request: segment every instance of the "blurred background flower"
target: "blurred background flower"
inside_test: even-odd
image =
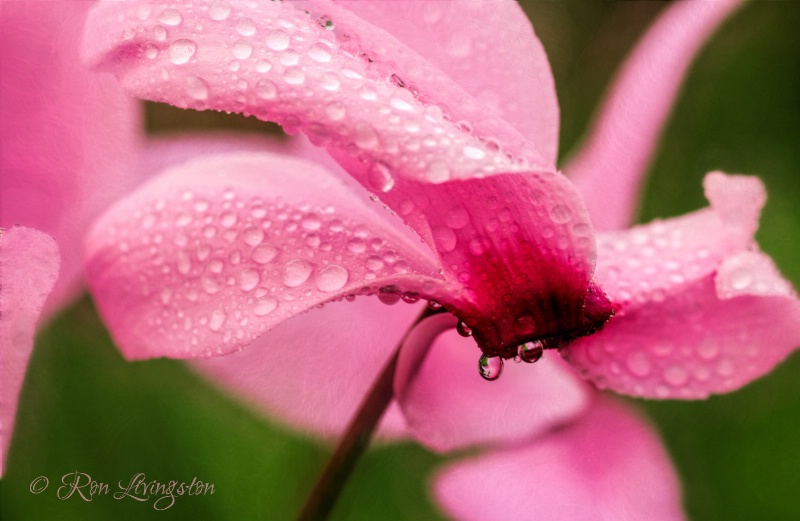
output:
[[[23,393],[7,474],[0,483],[3,519],[142,519],[150,515],[215,519],[290,518],[297,512],[330,448],[295,434],[210,389],[180,363],[169,361],[123,363],[86,299],[56,318],[39,337]],[[639,221],[679,215],[703,206],[701,179],[711,169],[760,175],[770,196],[757,239],[795,286],[800,286],[800,246],[793,239],[799,236],[798,183],[800,116],[800,47],[793,31],[800,19],[800,8],[791,4],[752,3],[731,19],[703,52],[685,87],[648,180]],[[793,373],[800,363],[794,355],[774,373],[738,392],[697,403],[632,402],[649,412],[668,446],[682,479],[687,510],[692,519],[797,519],[800,501],[796,496],[800,456],[793,446],[800,432],[800,399],[793,391]],[[576,143],[617,64],[663,5],[658,3],[537,2],[523,5],[529,11],[552,63],[562,112],[562,151]],[[430,519],[438,516],[427,485],[432,471],[445,460],[410,444],[375,449],[362,462],[333,515],[338,519]],[[217,485],[214,497],[186,497],[166,512],[155,512],[150,505],[99,497],[91,503],[58,500],[53,493],[31,494],[27,488],[35,477],[46,474],[54,485],[62,475],[77,469],[113,486],[140,471],[152,479],[190,481],[194,476]],[[240,117],[185,111],[148,103],[145,118],[152,133],[201,127],[273,132],[275,127]],[[276,359],[276,371],[290,371],[298,360]]]

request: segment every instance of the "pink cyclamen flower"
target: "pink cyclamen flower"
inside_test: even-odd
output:
[[[398,3],[312,4],[310,16],[287,5],[190,4],[162,5],[131,3],[105,5],[97,11],[87,34],[87,52],[96,63],[114,70],[131,93],[184,106],[249,112],[306,133],[405,220],[423,239],[430,250],[360,197],[340,174],[305,161],[258,154],[239,154],[200,161],[173,170],[118,205],[100,221],[88,243],[88,272],[98,303],[120,347],[130,357],[219,355],[283,332],[293,343],[270,345],[327,375],[350,371],[347,360],[359,360],[354,374],[360,374],[364,357],[385,358],[395,343],[351,343],[335,368],[314,366],[318,344],[309,342],[311,315],[297,315],[317,305],[357,294],[380,293],[384,299],[434,299],[468,325],[484,355],[495,360],[516,356],[519,346],[537,342],[561,346],[568,360],[596,382],[637,396],[692,397],[730,390],[769,370],[797,344],[797,302],[768,259],[750,248],[764,190],[753,180],[712,175],[705,186],[713,208],[685,218],[598,237],[598,249],[587,210],[573,185],[554,170],[558,120],[549,68],[540,45],[513,2],[476,8],[477,14],[439,2],[397,17]],[[523,440],[571,417],[586,405],[585,389],[551,358],[548,372],[508,371],[492,390],[461,378],[457,338],[444,336],[396,382],[404,417],[418,437],[440,451],[471,443]],[[729,6],[676,9],[674,15],[705,22],[686,31],[700,40]],[[614,164],[623,173],[626,158],[614,157],[616,143],[601,140],[595,168],[574,168],[585,176]],[[398,339],[413,318],[407,308],[373,334]],[[502,53],[481,45],[501,25],[510,42]],[[325,306],[332,322],[352,320],[353,304]],[[655,137],[644,132],[636,146],[619,145],[627,153],[646,150]],[[614,411],[589,415],[605,427],[616,419]],[[624,107],[646,121],[651,106]],[[725,313],[743,317],[733,325],[712,319]],[[643,165],[633,164],[623,186],[630,186]],[[593,199],[592,184],[578,180],[588,202]],[[321,377],[301,383],[329,391]],[[284,330],[305,325],[305,336],[286,335]],[[550,415],[536,411],[538,401],[554,405]],[[605,323],[613,307],[617,312],[601,332],[584,336]],[[511,415],[497,404],[515,407],[514,421],[498,421]],[[745,342],[758,347],[755,356],[738,348]],[[674,321],[690,325],[675,339]],[[678,80],[664,82],[666,100]],[[301,396],[284,407],[304,409]],[[767,330],[764,316],[783,321]],[[692,46],[674,58],[683,64]],[[306,340],[302,354],[289,350]],[[319,416],[329,409],[308,407]],[[438,31],[418,31],[425,23]]]

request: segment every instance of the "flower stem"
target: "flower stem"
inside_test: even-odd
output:
[[[412,329],[424,319],[439,312],[426,307],[425,311],[419,316],[403,337],[389,360],[367,394],[315,485],[298,517],[298,521],[322,521],[327,519],[353,470],[361,457],[365,452],[380,420],[391,402],[393,395],[393,381],[400,349]]]

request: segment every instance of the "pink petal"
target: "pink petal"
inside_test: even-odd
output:
[[[549,165],[555,165],[558,150],[559,114],[554,82],[547,57],[526,16],[516,1],[480,2],[402,2],[368,1],[334,3],[327,0],[315,0],[315,6],[339,33],[357,34],[362,48],[369,49],[370,57],[391,62],[396,68],[395,73],[421,93],[436,94],[438,101],[444,102],[454,119],[472,122],[476,133],[510,144],[519,139],[505,129],[496,116],[510,123],[529,141],[534,144]],[[454,82],[475,100],[468,99],[454,88]]]
[[[288,319],[257,339],[247,349],[225,356],[191,362],[194,368],[272,417],[278,417],[296,428],[324,436],[338,436],[346,427],[375,379],[420,311],[419,305],[398,304],[390,307],[371,297],[359,297],[355,301],[328,303],[322,308]],[[404,431],[404,419],[394,404],[383,418],[382,435],[395,437]]]
[[[713,393],[729,392],[768,372],[800,344],[800,304],[789,283],[782,279],[769,257],[755,251],[752,236],[764,198],[763,186],[756,179],[715,173],[706,177],[706,192],[713,208],[679,218],[637,227],[628,232],[617,232],[600,235],[596,279],[619,309],[618,314],[597,334],[577,340],[561,351],[567,360],[597,385],[623,393],[652,398],[704,398]]]
[[[6,459],[15,419],[18,398],[33,345],[36,324],[42,311],[45,300],[52,289],[58,277],[60,260],[57,244],[52,238],[38,231],[22,227],[14,227],[4,231],[0,229],[0,314],[0,388],[2,396],[0,403],[0,476],[5,469]]]
[[[91,2],[4,1],[0,15],[0,112],[0,191],[2,195],[0,226],[25,225],[43,231],[56,239],[61,253],[60,278],[50,295],[45,314],[57,308],[77,292],[82,264],[81,239],[91,221],[113,199],[131,187],[134,180],[127,168],[137,143],[139,118],[134,101],[124,96],[111,75],[93,73],[85,69],[79,61],[78,50],[82,26]]]
[[[489,383],[478,376],[478,360],[480,353],[470,347],[471,342],[455,333],[455,319],[448,315],[438,315],[428,319],[414,329],[402,349],[395,378],[396,398],[417,441],[438,452],[446,452],[478,444],[519,442],[572,419],[586,408],[588,398],[587,389],[551,351],[534,366],[507,364],[500,378]]]
[[[361,50],[288,2],[234,3],[232,12],[202,11],[185,2],[153,6],[137,2],[105,3],[94,11],[87,27],[85,50],[92,64],[114,71],[132,94],[183,106],[245,112],[281,123],[287,129],[305,132],[314,144],[324,145],[353,177],[383,198],[439,254],[444,274],[453,287],[464,286],[464,291],[446,293],[448,309],[459,309],[487,350],[497,352],[535,333],[543,337],[586,328],[583,312],[594,256],[592,232],[585,209],[573,186],[530,149],[510,157],[495,144],[444,116],[440,107],[400,86],[385,62],[365,60]],[[383,35],[375,42],[396,45],[391,35]],[[485,276],[496,285],[490,291],[481,280]],[[542,304],[529,316],[530,301]],[[561,310],[552,309],[554,300],[563,304]],[[508,294],[502,303],[495,297]]]
[[[719,26],[742,2],[734,0],[677,2],[667,9],[647,33],[625,63],[602,106],[598,118],[577,155],[564,169],[573,180],[584,197],[594,224],[600,230],[611,230],[623,228],[631,223],[640,190],[641,182],[657,144],[662,129],[668,117],[690,64],[702,46]]]
[[[99,220],[87,240],[87,277],[101,312],[121,349],[131,359],[157,356],[190,357],[218,355],[238,350],[278,323],[325,302],[357,294],[369,294],[400,283],[421,293],[426,285],[447,290],[438,275],[438,269],[419,243],[396,232],[390,216],[362,202],[335,177],[312,163],[264,153],[234,153],[201,158],[168,171],[117,204]],[[402,295],[388,294],[395,302]]]
[[[643,520],[666,521],[683,519],[679,483],[668,457],[652,429],[624,406],[602,398],[582,419],[566,428],[557,430],[532,443],[516,448],[491,452],[480,457],[455,463],[440,473],[435,482],[435,495],[448,514],[460,520],[503,520],[638,521]]]

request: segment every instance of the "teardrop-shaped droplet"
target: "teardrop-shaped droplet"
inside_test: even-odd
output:
[[[438,311],[438,310],[442,309],[443,305],[438,302],[434,300],[429,300],[428,303],[428,308],[434,311]]]
[[[381,162],[375,162],[370,170],[368,174],[368,183],[376,190],[384,193],[389,191],[393,188],[395,181],[391,171],[388,166],[387,166]]]
[[[471,337],[473,333],[471,328],[463,321],[459,320],[456,327],[457,332],[463,337]]]
[[[482,378],[488,381],[496,380],[501,375],[504,364],[503,359],[499,357],[490,357],[483,354],[479,360],[479,372]]]
[[[527,363],[534,363],[541,359],[543,352],[543,347],[542,342],[537,341],[522,344],[518,348],[518,355],[521,360]]]

